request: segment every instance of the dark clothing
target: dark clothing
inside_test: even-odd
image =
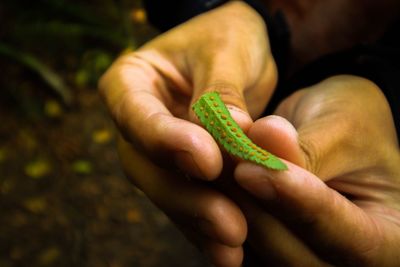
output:
[[[162,32],[164,32],[186,21],[195,16],[208,11],[221,5],[229,1],[227,0],[174,0],[168,1],[148,0],[144,0],[144,5],[146,9],[150,23]],[[286,22],[282,13],[278,12],[272,15],[268,13],[263,4],[257,0],[244,0],[247,4],[257,11],[263,18],[268,28],[270,47],[278,67],[279,72],[284,71],[287,53],[289,46],[289,38],[290,36]]]
[[[342,74],[348,74],[360,76],[368,79],[377,84],[386,97],[390,105],[397,132],[398,137],[400,137],[400,42],[397,36],[399,35],[400,20],[392,25],[385,34],[378,42],[370,44],[360,44],[348,50],[328,55],[320,59],[309,64],[286,81],[282,81],[273,98],[266,112],[270,113],[281,100],[298,89],[310,86],[330,76]]]
[[[274,95],[267,109],[265,115],[270,114],[280,101],[296,90],[300,88],[314,84],[330,76],[340,74],[350,74],[364,77],[376,83],[385,95],[390,105],[398,135],[400,137],[400,44],[398,39],[400,24],[398,20],[378,42],[370,44],[360,44],[349,50],[324,57],[310,64],[287,80],[280,80],[278,89]],[[150,22],[163,32],[195,16],[225,3],[227,0],[174,0],[168,1],[144,0]],[[286,57],[289,41],[289,32],[283,16],[279,13],[271,16],[257,0],[244,1],[254,8],[264,19],[268,27],[269,37],[271,44],[271,49],[278,66],[279,73],[285,72]]]

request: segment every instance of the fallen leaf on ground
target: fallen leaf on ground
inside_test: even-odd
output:
[[[50,247],[43,251],[42,251],[38,258],[39,264],[43,266],[48,266],[54,264],[56,260],[60,258],[61,253],[59,249],[56,247]]]
[[[51,172],[51,166],[49,162],[47,160],[43,159],[39,159],[28,163],[25,167],[25,174],[30,177],[35,179],[39,179],[47,175]]]
[[[25,200],[23,204],[25,208],[34,213],[42,213],[46,210],[47,206],[47,201],[42,197],[33,197],[26,200]]]
[[[89,161],[81,160],[76,160],[72,165],[72,169],[75,173],[82,174],[90,174],[92,171],[92,165]]]
[[[45,102],[44,111],[46,115],[47,116],[51,118],[58,118],[63,114],[63,110],[61,106],[57,101],[53,100],[49,100]]]
[[[102,144],[109,142],[111,140],[112,136],[111,132],[107,129],[101,129],[93,132],[92,137],[92,138],[95,143]]]

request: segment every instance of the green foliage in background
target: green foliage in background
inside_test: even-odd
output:
[[[82,1],[48,0],[26,1],[2,0],[0,4],[0,55],[0,67],[8,70],[14,81],[4,77],[0,78],[0,82],[4,93],[14,98],[18,98],[21,92],[15,92],[24,87],[23,81],[27,71],[35,79],[39,79],[67,106],[73,102],[74,95],[70,88],[95,87],[99,77],[110,64],[117,54],[126,49],[135,49],[140,40],[135,39],[141,26],[134,23],[130,15],[133,9],[140,8],[140,1],[112,0],[95,0]],[[18,75],[24,75],[23,79]]]

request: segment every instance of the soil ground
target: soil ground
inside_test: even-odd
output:
[[[37,106],[48,110],[43,113],[58,114],[55,118],[44,117],[34,118],[26,115],[1,95],[0,119],[0,267],[50,266],[137,267],[151,267],[172,266],[193,267],[208,266],[197,250],[181,235],[162,212],[152,205],[144,195],[130,184],[121,171],[115,147],[116,134],[112,123],[95,90],[85,89],[76,92],[77,104],[69,110],[57,110],[57,104],[51,101],[38,101]],[[30,101],[35,102],[35,92]]]

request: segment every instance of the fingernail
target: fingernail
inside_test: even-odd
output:
[[[248,113],[234,106],[228,105],[227,106],[227,107],[231,115],[234,119],[241,127],[245,127],[249,125],[248,124],[252,122],[252,120]]]
[[[179,168],[179,169],[188,174],[197,178],[204,179],[205,177],[203,173],[201,171],[196,162],[193,158],[192,154],[186,151],[180,151],[175,153],[174,158],[176,164]]]

